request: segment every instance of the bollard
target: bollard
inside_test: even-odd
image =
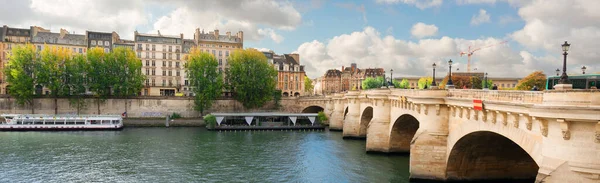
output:
[[[169,116],[167,115],[166,118],[165,125],[168,129],[169,125]]]

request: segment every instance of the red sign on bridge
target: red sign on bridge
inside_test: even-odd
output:
[[[473,106],[474,110],[481,111],[483,110],[483,104],[482,100],[478,100],[476,99],[474,100],[473,101]]]

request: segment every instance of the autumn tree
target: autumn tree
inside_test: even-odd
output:
[[[32,113],[35,113],[34,106],[34,94],[36,81],[35,74],[38,62],[38,59],[36,55],[36,48],[32,45],[28,44],[26,45],[13,47],[12,52],[9,57],[10,58],[4,70],[6,78],[6,82],[9,84],[7,88],[8,92],[12,97],[16,98],[17,103],[21,105],[30,104],[31,106]]]
[[[312,94],[314,89],[314,86],[311,79],[306,76],[304,78],[304,87],[305,87],[304,91],[305,93]]]
[[[397,85],[399,86],[395,86],[395,87],[403,89],[408,89],[410,88],[409,83],[410,82],[406,79],[404,79]]]
[[[530,90],[534,87],[532,86],[537,86],[538,89],[541,90],[545,89],[546,81],[547,78],[545,74],[541,71],[535,71],[530,74],[524,78],[519,81],[516,87],[517,90]]]
[[[470,88],[471,86],[471,82],[472,82],[469,76],[461,76],[453,75],[452,78],[453,84],[456,89]],[[447,84],[448,78],[448,76],[446,76],[439,85],[440,90],[441,89],[445,89]]]
[[[433,81],[432,77],[421,77],[418,81],[418,89],[422,89],[431,88],[432,81]]]
[[[67,65],[71,64],[71,56],[72,52],[66,48],[61,48],[53,46],[44,46],[44,49],[40,52],[39,57],[40,57],[39,61],[38,68],[35,72],[37,76],[38,84],[42,86],[47,88],[50,92],[50,96],[52,96],[54,100],[54,110],[55,114],[58,114],[58,97],[62,97],[69,96],[70,92],[69,87],[67,84],[67,79],[68,74],[66,68]]]
[[[214,56],[198,49],[192,49],[187,59],[187,63],[185,66],[186,71],[192,91],[194,94],[194,109],[200,112],[202,117],[205,110],[211,107],[214,100],[215,100],[220,96],[223,89],[223,81],[222,74],[217,71],[218,67],[218,62]]]
[[[255,49],[248,49],[244,50],[237,50],[231,54],[229,58],[230,68],[228,77],[230,86],[229,88],[234,92],[234,98],[238,101],[242,103],[244,107],[249,109],[263,106],[267,102],[271,100],[273,96],[273,92],[276,88],[276,82],[277,72],[264,55]]]

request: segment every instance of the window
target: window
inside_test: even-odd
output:
[[[150,70],[148,69],[146,69],[146,75],[150,75]]]
[[[138,59],[139,58],[141,58],[141,52],[137,52]]]
[[[505,84],[501,84],[502,87],[505,87]]]
[[[146,85],[147,87],[150,83],[150,80],[148,79],[146,79]],[[147,92],[147,91],[146,90],[146,92]],[[146,93],[146,95],[147,95],[147,94]]]
[[[165,86],[166,84],[166,80],[162,80],[162,86]]]
[[[155,62],[156,61],[152,60],[152,66],[155,66]]]
[[[142,50],[142,44],[137,44],[138,50]]]
[[[179,51],[179,46],[176,46],[176,51]]]
[[[155,79],[152,79],[152,86],[156,86],[155,83]],[[153,72],[154,72],[154,71],[153,70]]]
[[[168,76],[172,76],[172,71],[170,69],[168,72]]]
[[[79,53],[83,53],[83,49],[81,48],[79,48]]]
[[[155,52],[152,52],[152,58],[155,59]]]
[[[166,67],[166,61],[162,61],[163,68],[164,67]]]
[[[152,70],[152,75],[154,76],[155,75],[155,71],[157,70],[153,69]]]
[[[187,86],[189,85],[188,80],[184,80],[184,85]]]
[[[167,57],[166,58],[166,53],[162,53],[162,59],[166,59]]]
[[[149,57],[149,52],[146,52],[146,57],[144,58],[149,58],[150,56]]]
[[[172,59],[172,54],[170,53],[169,52],[168,57],[169,60]]]
[[[109,41],[108,41],[103,42],[106,43],[103,45],[108,46],[110,45]]]
[[[215,54],[216,56],[216,50],[212,50],[213,57]]]
[[[149,66],[149,62],[150,64],[149,60],[146,60],[146,66]]]
[[[176,60],[180,60],[180,54],[176,54]]]
[[[94,40],[92,40],[91,43],[91,45],[96,45],[96,41]]]
[[[106,53],[110,52],[110,49],[108,48],[106,48],[104,49],[105,53]]]
[[[229,51],[227,51],[229,50],[225,51],[225,56],[229,56]]]
[[[162,75],[162,76],[166,76],[166,70],[163,70]]]
[[[176,68],[179,68],[180,67],[180,63],[179,65],[180,62],[175,62],[176,64]]]
[[[38,51],[41,51],[42,49],[40,45],[38,45],[37,48]]]
[[[219,64],[221,67],[222,63],[222,59],[219,59]]]
[[[152,45],[152,51],[156,51],[156,45]]]
[[[171,67],[172,67],[172,61],[169,61],[169,62],[168,66]]]
[[[146,44],[146,49],[144,50],[148,51],[150,49],[150,45],[148,44]]]
[[[172,46],[169,46],[168,49],[169,52],[172,52]]]
[[[176,76],[180,76],[180,71],[178,71],[180,70],[176,71]]]
[[[219,54],[219,56],[222,56],[222,51],[220,49]]]
[[[219,45],[219,48],[222,48],[222,45]]]
[[[172,80],[169,80],[169,86],[172,86],[173,85]]]
[[[512,86],[513,88],[516,87],[516,84],[513,84]]]

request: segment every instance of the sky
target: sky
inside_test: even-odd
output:
[[[600,73],[600,0],[594,0],[354,0],[211,0],[173,0],[167,1],[145,0],[0,0],[0,24],[12,27],[27,27],[35,25],[51,29],[54,33],[63,28],[81,35],[86,30],[118,32],[121,38],[132,39],[134,31],[145,33],[155,33],[159,30],[163,35],[178,35],[183,32],[185,38],[192,39],[194,30],[198,28],[208,31],[218,29],[222,32],[244,31],[244,47],[262,50],[273,50],[276,54],[299,53],[301,62],[310,78],[320,77],[329,69],[338,69],[356,62],[359,68],[382,67],[389,73],[392,68],[394,76],[431,76],[433,62],[438,65],[436,71],[438,76],[447,73],[449,59],[454,61],[453,70],[466,71],[467,57],[459,54],[470,49],[485,47],[473,53],[471,67],[480,72],[488,72],[490,77],[523,77],[536,70],[542,70],[548,75],[556,75],[555,69],[562,68],[563,57],[561,46],[567,40],[571,45],[568,57],[567,74],[581,74],[581,66],[587,66],[587,73]]]

